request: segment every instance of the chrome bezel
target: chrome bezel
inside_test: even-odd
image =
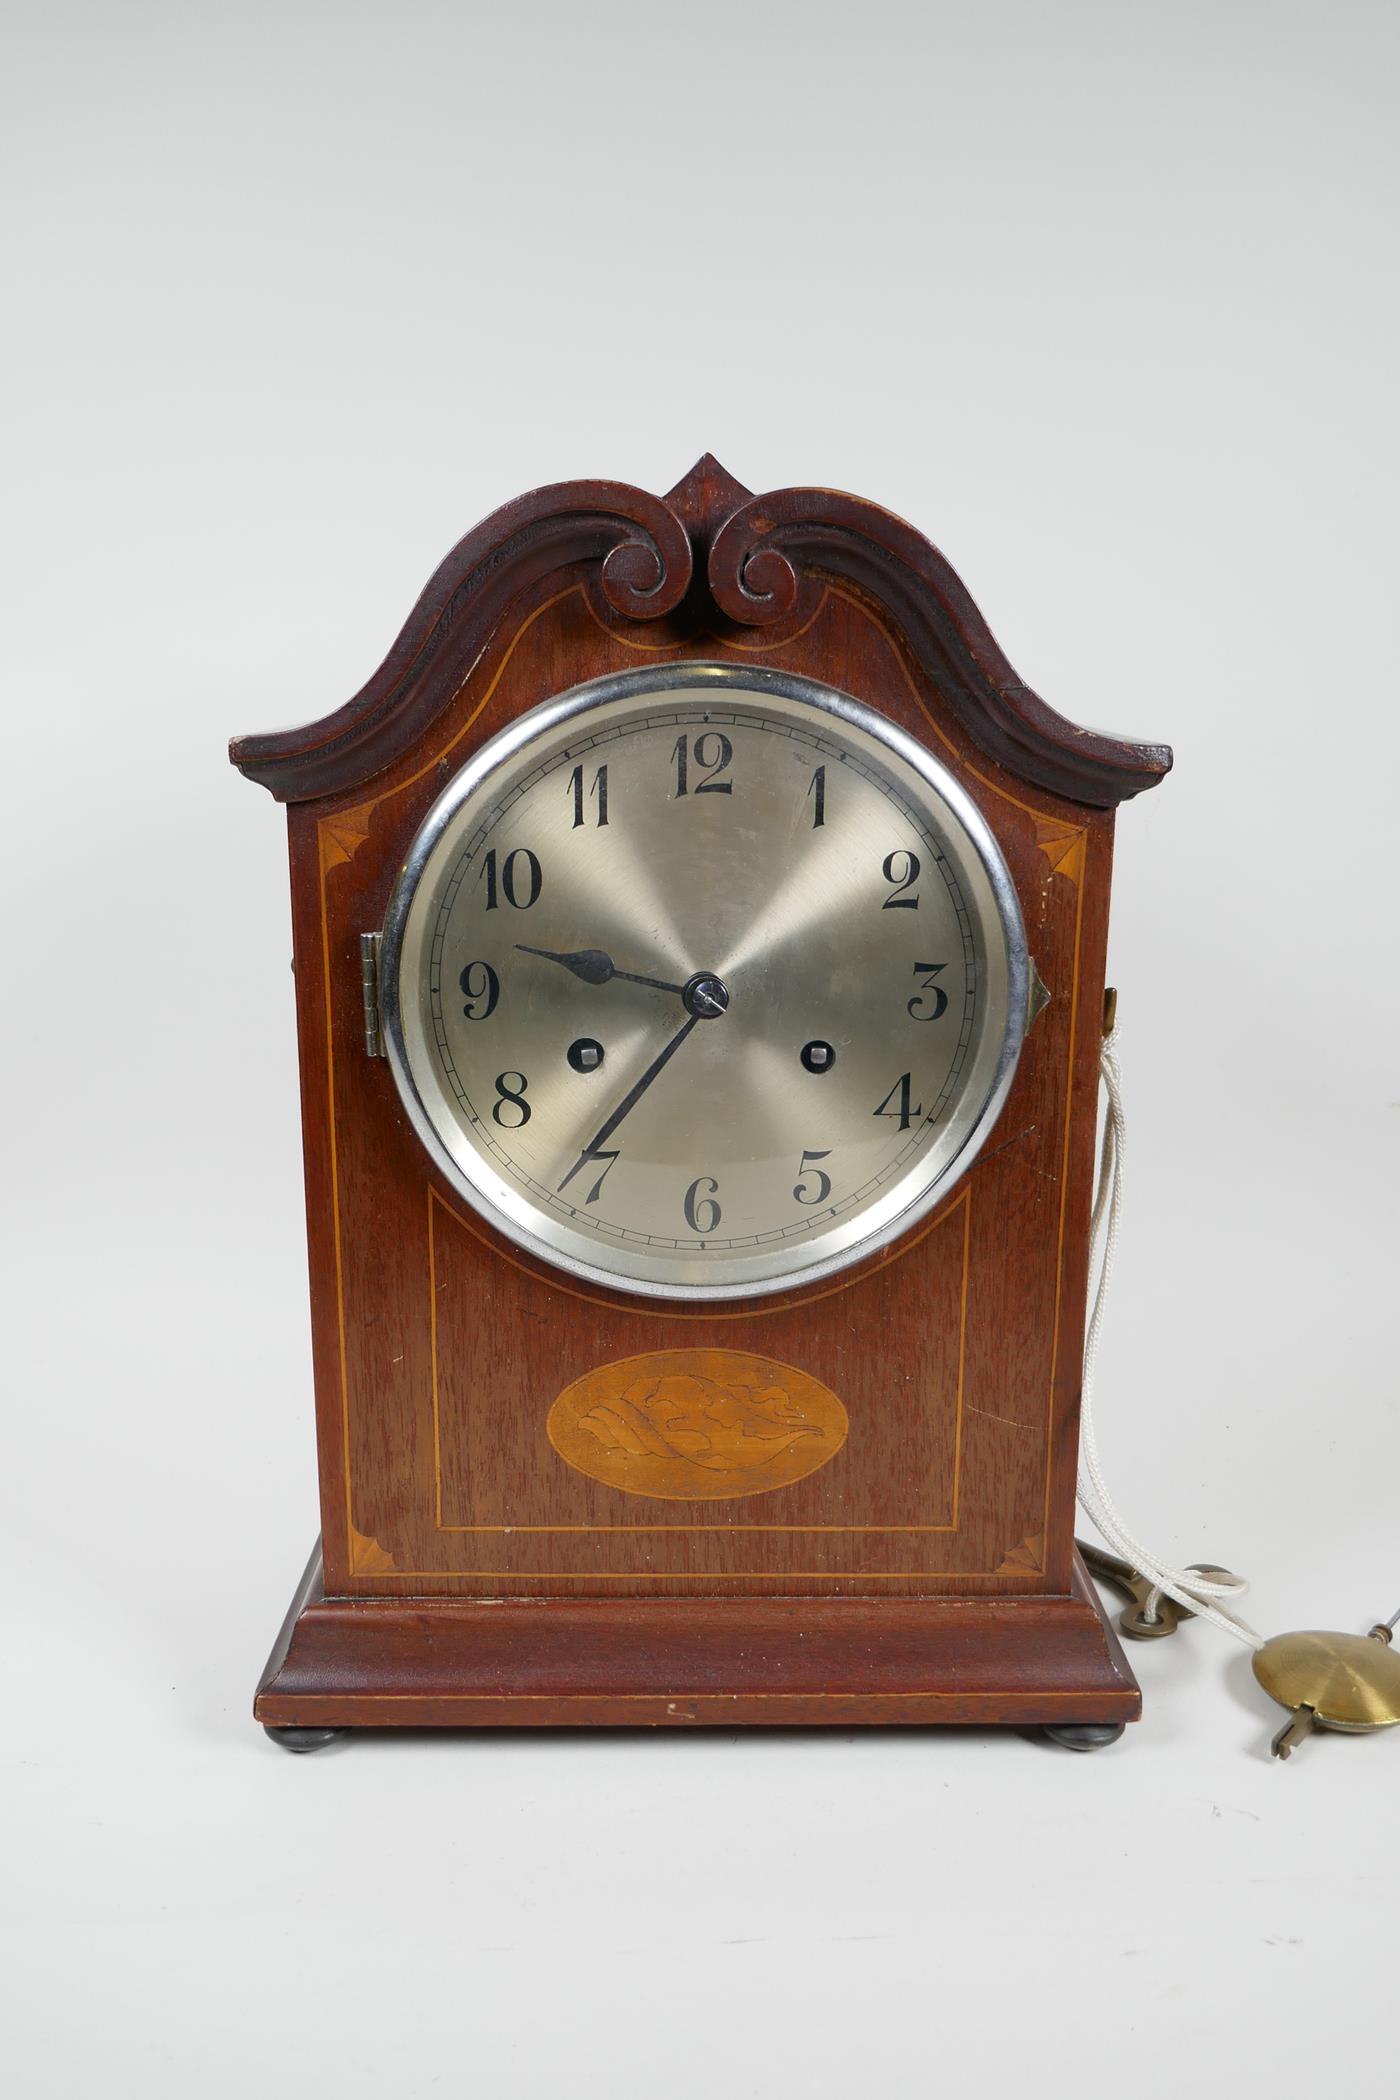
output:
[[[912,737],[859,701],[814,680],[785,672],[702,661],[676,663],[615,673],[568,690],[525,713],[490,740],[457,773],[430,810],[408,849],[384,920],[378,980],[384,1051],[409,1120],[437,1169],[479,1216],[526,1252],[576,1279],[622,1294],[684,1302],[758,1298],[804,1288],[868,1258],[905,1234],[928,1214],[975,1159],[1000,1113],[1013,1080],[1027,1026],[1030,962],[1019,902],[1005,858],[980,811],[946,768]],[[957,1134],[942,1164],[907,1200],[891,1208],[913,1171],[885,1198],[821,1237],[819,1259],[794,1259],[778,1273],[718,1281],[662,1281],[586,1259],[561,1244],[568,1230],[488,1168],[455,1115],[435,1116],[430,1095],[442,1091],[405,996],[421,966],[425,930],[411,925],[414,902],[461,808],[534,743],[581,717],[619,701],[688,691],[774,697],[809,707],[882,746],[920,780],[954,821],[944,840],[950,861],[975,891],[986,885],[992,913],[978,916],[989,969],[997,962],[988,915],[999,932],[1005,958],[1005,1022],[993,1057],[979,1043],[978,1060],[986,1069],[965,1117],[951,1117],[943,1135]],[[763,1256],[799,1254],[805,1242]],[[713,1263],[716,1270],[739,1265],[733,1257]],[[860,1229],[873,1212],[880,1223]],[[623,1245],[618,1254],[641,1252]]]

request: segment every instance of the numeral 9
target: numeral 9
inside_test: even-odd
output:
[[[480,959],[469,963],[460,973],[459,986],[467,1001],[462,1010],[468,1020],[485,1020],[495,1009],[499,1000],[500,986],[498,975],[492,966]]]

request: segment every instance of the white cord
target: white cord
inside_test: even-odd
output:
[[[1093,1395],[1100,1336],[1122,1212],[1125,1123],[1115,1029],[1105,1036],[1101,1051],[1101,1072],[1108,1099],[1091,1229],[1090,1271],[1092,1275],[1102,1236],[1103,1250],[1086,1338],[1082,1380],[1078,1496],[1081,1505],[1109,1546],[1154,1585],[1144,1609],[1149,1618],[1163,1593],[1257,1650],[1264,1645],[1263,1637],[1218,1599],[1240,1595],[1248,1586],[1242,1578],[1206,1578],[1198,1569],[1174,1567],[1148,1552],[1130,1533],[1107,1488],[1101,1467],[1093,1418]]]

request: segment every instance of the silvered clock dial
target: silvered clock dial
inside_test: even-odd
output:
[[[770,671],[688,663],[616,675],[575,689],[522,716],[467,763],[428,815],[404,863],[382,934],[380,992],[386,1052],[409,1116],[442,1173],[474,1209],[531,1254],[599,1284],[652,1296],[716,1300],[792,1289],[860,1260],[915,1224],[974,1158],[1009,1090],[1024,1033],[1030,965],[1012,881],[996,842],[966,793],[918,744],[870,709],[819,683]]]

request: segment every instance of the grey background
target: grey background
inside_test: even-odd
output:
[[[5,20],[4,738],[9,997],[3,1039],[7,1439],[3,1533],[12,1609],[3,1965],[18,2002],[6,2063],[24,2095],[553,2093],[828,2094],[984,2085],[1057,2097],[1110,2077],[1143,2097],[1264,2087],[1335,2062],[1373,2091],[1386,2066],[1382,1953],[1396,1923],[1398,1738],[1317,1741],[1280,1768],[1244,1653],[1205,1628],[1136,1654],[1148,1713],[1118,1750],[1080,1761],[1004,1736],[408,1741],[293,1762],[251,1726],[248,1695],[314,1530],[314,1481],[284,845],[279,813],[224,765],[227,733],[320,715],[360,685],[448,544],[494,505],[541,481],[599,473],[663,490],[708,446],[755,489],[813,480],[867,493],[927,529],[956,563],[1021,673],[1072,718],[1172,740],[1178,773],[1122,819],[1112,949],[1132,1121],[1127,1232],[1102,1367],[1103,1444],[1119,1499],[1161,1551],[1247,1570],[1257,1624],[1365,1626],[1400,1603],[1394,1348],[1400,1095],[1394,926],[1397,14],[1386,5],[887,5],[839,6],[27,5]]]

